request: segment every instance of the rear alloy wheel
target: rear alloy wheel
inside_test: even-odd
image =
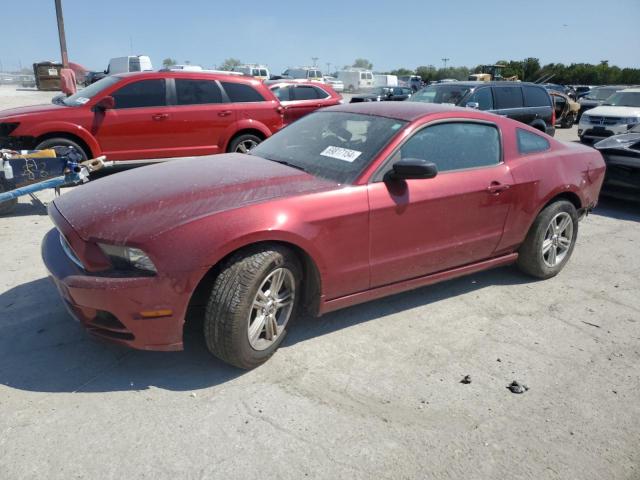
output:
[[[243,134],[232,140],[228,148],[228,152],[242,153],[246,154],[260,143],[263,140],[255,135],[249,134]]]
[[[256,367],[267,361],[278,348],[286,335],[290,322],[295,318],[299,302],[299,294],[302,271],[296,256],[288,249],[277,246],[246,250],[235,255],[226,262],[214,283],[207,306],[204,324],[204,334],[207,346],[211,353],[222,360],[237,367],[247,369]]]
[[[525,240],[519,251],[518,266],[522,271],[535,277],[544,279],[552,277],[558,274],[566,264],[572,253],[576,241],[578,229],[578,219],[575,206],[571,202],[564,200],[560,200],[549,205],[538,215]]]

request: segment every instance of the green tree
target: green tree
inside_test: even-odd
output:
[[[162,63],[165,68],[169,68],[177,64],[177,62],[175,59],[168,57],[169,58],[165,58]]]
[[[398,68],[400,69],[393,70],[389,72],[390,75],[403,76],[413,75],[415,72],[412,70],[405,68]]]
[[[239,66],[242,62],[239,59],[231,57],[226,59],[225,59],[223,63],[220,67],[221,70],[231,71],[235,67]]]
[[[354,62],[352,66],[352,67],[361,68],[369,70],[373,70],[373,65],[369,60],[362,58],[357,58]]]

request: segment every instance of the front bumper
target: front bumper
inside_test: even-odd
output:
[[[578,134],[581,139],[595,141],[604,139],[614,135],[628,133],[629,127],[625,124],[621,124],[602,126],[594,126],[593,124],[589,123],[580,122],[578,128]]]
[[[30,136],[5,136],[0,138],[0,148],[4,148],[14,150],[31,150],[35,148],[35,138]]]
[[[60,232],[53,228],[45,237],[42,244],[42,258],[69,312],[93,335],[109,341],[137,349],[167,351],[180,350],[184,347],[182,339],[184,319],[190,296],[190,292],[186,287],[188,283],[161,277],[110,277],[87,273],[74,264],[64,251],[60,242]],[[159,318],[144,318],[140,312],[170,310],[172,314]]]

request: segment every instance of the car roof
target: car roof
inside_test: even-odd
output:
[[[431,86],[450,86],[452,85],[457,86],[470,87],[472,88],[485,85],[494,86],[523,86],[523,85],[545,87],[542,85],[529,82],[501,81],[456,81],[454,82],[449,82],[439,83],[428,85]]]
[[[173,71],[169,70],[163,70],[161,71],[154,71],[132,72],[114,74],[113,77],[124,78],[140,77],[161,78],[207,78],[225,80],[230,80],[232,79],[240,83],[245,83],[254,85],[263,83],[254,77],[228,73],[209,72],[205,70],[199,71],[191,71],[177,70]]]
[[[334,106],[323,109],[323,111],[329,111],[369,115],[386,117],[411,122],[427,115],[445,112],[469,112],[469,109],[443,104],[436,104],[417,102],[364,102],[360,103],[353,103]]]

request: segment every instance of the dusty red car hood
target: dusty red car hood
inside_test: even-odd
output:
[[[108,240],[119,242],[130,240],[142,241],[179,225],[204,216],[268,200],[315,191],[339,188],[338,184],[310,175],[299,170],[254,156],[237,154],[220,155],[173,160],[160,164],[139,168],[100,179],[74,189],[55,200],[55,206],[82,238]]]
[[[74,107],[68,107],[60,105],[52,104],[44,104],[40,105],[37,105],[22,107],[8,109],[0,111],[0,119],[4,119],[8,117],[12,117],[21,115],[37,113],[48,113],[57,112],[62,109],[71,108],[76,108]]]

